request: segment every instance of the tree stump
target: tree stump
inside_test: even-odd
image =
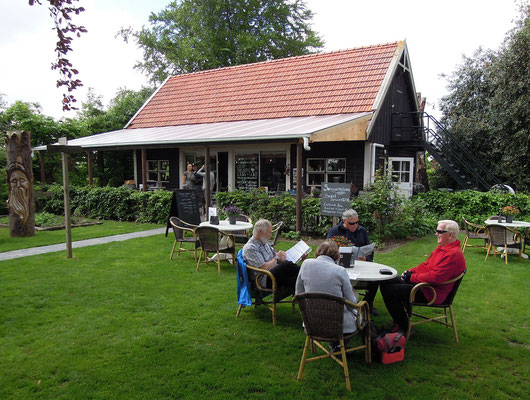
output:
[[[12,237],[22,237],[33,236],[35,233],[35,221],[34,216],[35,212],[33,186],[32,160],[31,157],[31,136],[29,132],[25,131],[8,131],[6,143],[7,163],[7,178],[9,186],[9,193],[8,204],[10,233]]]

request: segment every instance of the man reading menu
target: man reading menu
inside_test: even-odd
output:
[[[295,286],[300,268],[297,264],[287,260],[287,256],[285,251],[276,251],[268,242],[272,235],[272,226],[271,222],[265,219],[260,219],[255,224],[253,230],[253,235],[243,248],[243,257],[248,265],[268,270],[273,274],[280,288],[288,288],[294,293]],[[272,283],[269,277],[263,276],[260,285],[272,289]],[[248,270],[250,280],[253,281],[255,277],[254,271]],[[307,254],[303,254],[302,260],[306,258]]]

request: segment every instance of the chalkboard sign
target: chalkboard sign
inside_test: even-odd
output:
[[[236,188],[244,190],[249,190],[254,189],[258,187],[258,159],[257,155],[253,154],[246,155],[236,155]]]
[[[200,216],[197,194],[195,190],[174,190],[166,231],[166,237],[171,226],[169,220],[171,217],[175,216],[179,218],[183,221],[195,225],[199,225],[201,221]]]
[[[344,211],[351,208],[350,197],[351,185],[347,183],[327,183],[323,182],[321,185],[321,215],[330,216],[342,216]]]

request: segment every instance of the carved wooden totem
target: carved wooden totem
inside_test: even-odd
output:
[[[9,186],[9,194],[8,203],[10,232],[12,237],[20,237],[33,236],[35,233],[35,222],[34,218],[35,208],[34,204],[33,183],[31,152],[31,137],[29,132],[25,131],[9,131],[7,134],[6,149],[7,157],[7,178]]]

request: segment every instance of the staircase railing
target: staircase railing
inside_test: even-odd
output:
[[[412,130],[418,140],[422,142],[425,149],[457,182],[461,186],[467,189],[488,190],[495,185],[503,185],[501,181],[475,156],[453,136],[449,132],[443,125],[432,116],[424,112],[412,112],[410,113],[398,113],[394,114],[393,123],[393,134],[406,131]],[[402,122],[407,119],[407,123]]]

